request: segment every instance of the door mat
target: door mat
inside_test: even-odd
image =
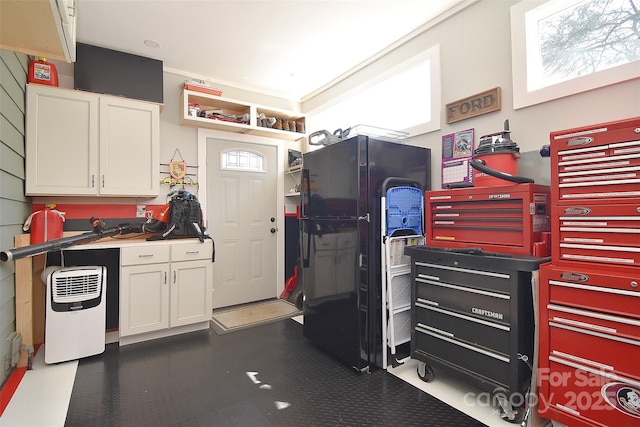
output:
[[[274,300],[262,301],[255,303],[246,304],[229,308],[217,309],[213,311],[212,319],[210,325],[213,330],[220,335],[282,319],[290,318],[303,313],[293,304],[281,299]]]

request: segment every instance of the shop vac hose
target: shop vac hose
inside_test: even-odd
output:
[[[490,176],[511,182],[518,183],[534,183],[535,181],[531,178],[507,174],[503,172],[489,168],[484,160],[472,159],[470,161],[470,165],[474,168]]]

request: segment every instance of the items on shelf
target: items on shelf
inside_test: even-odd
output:
[[[257,135],[274,138],[280,138],[284,140],[298,140],[306,136],[306,117],[303,113],[276,109],[251,103],[184,89],[181,95],[180,116],[180,125],[214,129],[238,133]]]
[[[257,126],[262,127],[270,128],[287,131],[303,133],[305,132],[304,122],[296,122],[295,120],[284,118],[268,117],[263,113],[259,113],[257,117]]]
[[[185,89],[217,96],[222,96],[222,91],[221,89],[209,86],[204,80],[196,79],[191,79],[189,80],[185,80],[183,87]]]

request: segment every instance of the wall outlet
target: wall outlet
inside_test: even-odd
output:
[[[136,210],[136,217],[139,218],[145,218],[146,216],[146,205],[137,205]]]

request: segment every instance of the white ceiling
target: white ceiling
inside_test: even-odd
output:
[[[247,0],[78,0],[77,41],[161,60],[165,68],[181,71],[205,80],[242,87],[292,99],[300,99],[322,87],[417,29],[463,0],[291,0],[285,1]],[[158,41],[161,47],[152,48],[145,45],[144,40]]]

